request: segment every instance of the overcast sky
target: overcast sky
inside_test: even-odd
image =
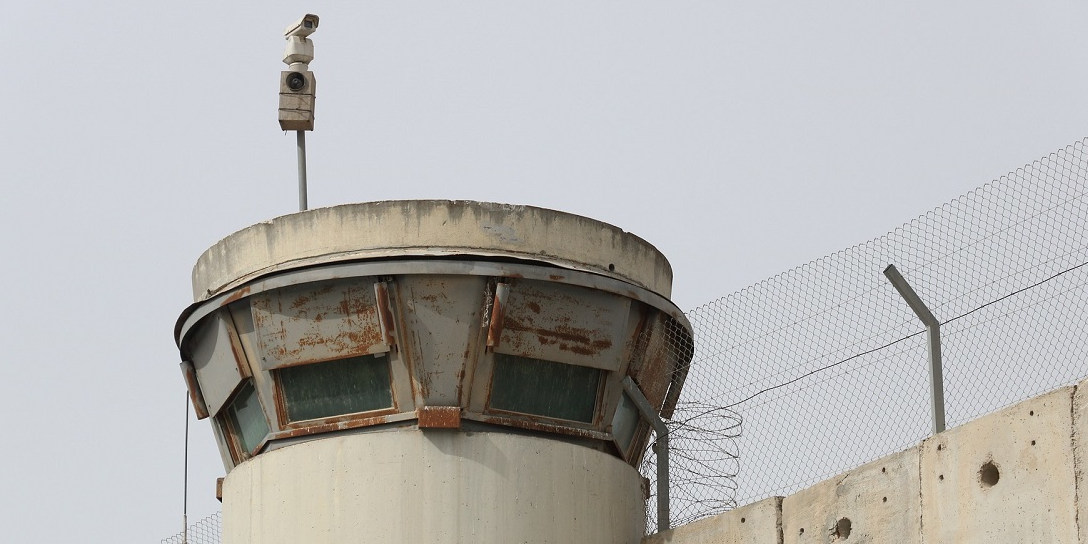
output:
[[[503,2],[234,2],[19,2],[4,6],[0,228],[1,251],[0,404],[8,418],[0,438],[0,540],[8,542],[156,542],[181,530],[184,389],[172,336],[175,319],[191,299],[190,270],[200,253],[223,236],[253,223],[297,210],[294,136],[278,131],[276,109],[284,26],[308,11],[321,16],[312,68],[318,79],[317,130],[309,135],[310,207],[371,200],[427,198],[472,199],[542,206],[599,218],[645,238],[671,259],[675,274],[674,301],[686,310],[803,263],[881,234],[950,199],[1088,134],[1088,4],[1082,1],[748,2]],[[215,513],[214,481],[223,471],[207,422],[192,423],[189,519]]]

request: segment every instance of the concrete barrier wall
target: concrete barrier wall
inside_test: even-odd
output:
[[[782,522],[782,497],[772,497],[713,517],[707,518],[667,531],[646,537],[642,544],[666,544],[671,543],[694,544],[776,544],[781,542]]]
[[[1088,466],[1088,379],[1076,386],[1062,388],[983,417],[930,438],[908,450],[879,459],[784,498],[775,497],[645,538],[642,544],[740,544],[771,543],[790,544],[856,542],[1022,544],[1088,542],[1088,497],[1088,476],[1083,468]]]

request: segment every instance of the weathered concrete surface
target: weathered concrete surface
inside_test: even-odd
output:
[[[1021,403],[942,433],[923,442],[921,449],[923,543],[1043,543],[1056,544],[1077,542],[1076,495],[1072,445],[1072,387],[1066,387]]]
[[[696,521],[671,530],[649,536],[642,540],[644,544],[781,544],[782,514],[782,497],[772,497],[716,516]]]
[[[785,544],[840,542],[952,544],[1088,543],[1088,378],[1077,386],[1062,388],[983,417],[925,440],[920,446],[880,459],[781,499],[781,531],[767,529],[765,522],[750,526],[756,530],[735,538],[721,527],[759,503],[646,538],[643,544],[771,543],[777,537]]]
[[[672,269],[665,257],[647,241],[614,226],[581,216],[536,207],[466,201],[423,200],[370,202],[315,209],[284,216],[245,228],[216,243],[199,258],[193,270],[194,301],[200,301],[264,274],[323,263],[390,257],[473,255],[488,258],[514,258],[551,263],[563,267],[600,274],[632,283],[667,298],[671,295]]]
[[[477,543],[638,544],[644,534],[645,516],[640,474],[635,469],[610,454],[557,440],[506,433],[401,430],[329,437],[269,451],[242,463],[226,476],[223,485],[223,542],[227,544]]]
[[[1073,431],[1072,436],[1074,459],[1074,464],[1077,492],[1077,512],[1079,540],[1082,544],[1088,542],[1088,379],[1084,379],[1076,387],[1073,402],[1072,416]]]
[[[783,499],[783,542],[789,544],[838,542],[842,541],[884,543],[916,543],[921,541],[921,511],[918,449],[913,448],[902,452],[890,455],[818,484]]]

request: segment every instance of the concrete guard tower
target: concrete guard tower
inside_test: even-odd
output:
[[[637,470],[658,415],[671,416],[691,355],[691,326],[670,299],[672,271],[665,257],[646,241],[599,221],[541,208],[461,201],[391,201],[338,206],[301,212],[248,227],[218,242],[200,257],[193,271],[194,303],[182,313],[175,330],[185,379],[199,418],[210,418],[227,473],[221,485],[225,543],[639,543],[645,528],[645,486]]]

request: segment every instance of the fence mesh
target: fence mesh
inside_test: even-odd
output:
[[[697,344],[682,396],[686,400],[668,425],[678,439],[672,442],[671,498],[674,525],[770,496],[788,494],[858,465],[913,445],[932,432],[927,344],[924,327],[881,272],[893,263],[941,323],[947,422],[950,427],[1088,375],[1088,202],[1087,138],[953,200],[875,240],[826,256],[688,312]],[[652,478],[654,455],[647,453],[643,474]],[[648,528],[656,527],[651,499]]]
[[[187,531],[165,539],[160,540],[162,544],[220,544],[221,540],[221,512],[217,512],[187,527]]]

